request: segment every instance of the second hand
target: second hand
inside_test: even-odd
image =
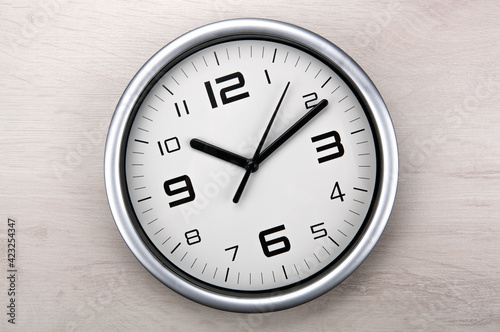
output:
[[[235,194],[233,198],[233,203],[238,203],[251,173],[257,170],[260,160],[259,156],[266,139],[283,100],[286,93],[291,82],[288,82],[282,94],[274,112],[270,120],[255,152],[252,158],[246,167],[246,171]]]

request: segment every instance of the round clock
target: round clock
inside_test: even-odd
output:
[[[105,183],[111,211],[124,240],[137,258],[156,278],[177,292],[200,303],[220,309],[243,312],[261,312],[279,310],[300,304],[324,294],[350,275],[368,255],[384,229],[394,202],[398,173],[396,139],[387,109],[375,86],[357,64],[336,46],[316,34],[286,23],[257,19],[237,19],[210,24],[185,34],[164,47],[146,63],[132,80],[120,100],[110,126],[105,151]]]

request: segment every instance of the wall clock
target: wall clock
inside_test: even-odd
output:
[[[396,139],[387,109],[375,86],[355,62],[336,46],[314,33],[286,23],[257,19],[238,19],[215,23],[196,29],[171,42],[151,58],[133,78],[117,105],[108,133],[105,155],[105,180],[109,204],[120,233],[135,256],[156,278],[177,292],[200,303],[220,309],[242,312],[263,312],[289,308],[320,296],[348,277],[368,255],[384,229],[394,202],[398,172]]]

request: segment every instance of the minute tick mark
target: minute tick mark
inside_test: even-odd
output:
[[[346,220],[344,220],[344,222],[353,227],[354,227],[354,225]]]
[[[330,236],[328,236],[329,239],[338,247],[339,247],[339,244]]]
[[[331,77],[329,77],[324,83],[321,87],[322,88],[324,88],[328,82],[333,78]]]
[[[322,69],[320,69],[317,74],[316,74],[314,78],[316,79],[320,73],[321,73]]]
[[[307,67],[306,66],[305,72],[307,72],[312,62],[310,62]]]
[[[359,133],[365,130],[364,127],[363,129],[357,130],[353,132],[351,132],[351,135]]]
[[[319,264],[320,262],[321,264],[321,260],[317,257],[316,253],[313,253],[313,254],[317,260]]]
[[[214,55],[217,65],[220,66],[220,64],[216,53],[214,50]]]
[[[268,84],[271,84],[271,81],[267,70],[266,68],[265,73]]]
[[[360,215],[360,214],[352,210],[350,210],[348,211],[358,216]]]
[[[288,278],[284,265],[282,265],[282,269],[285,277],[285,279],[289,279]]]
[[[181,242],[179,242],[174,248],[171,252],[172,255],[178,248],[181,244]]]
[[[300,56],[299,56],[295,65],[296,68],[301,58]]]
[[[174,95],[172,91],[168,89],[165,85],[162,85],[162,87],[168,91],[171,95]]]
[[[346,96],[339,100],[338,103],[340,103],[346,99],[347,97],[348,99],[348,95],[346,95]]]

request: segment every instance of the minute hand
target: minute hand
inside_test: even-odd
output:
[[[301,118],[289,128],[280,136],[263,150],[260,154],[258,158],[259,162],[263,162],[267,158],[291,137],[328,105],[328,100],[323,99],[315,106]]]

